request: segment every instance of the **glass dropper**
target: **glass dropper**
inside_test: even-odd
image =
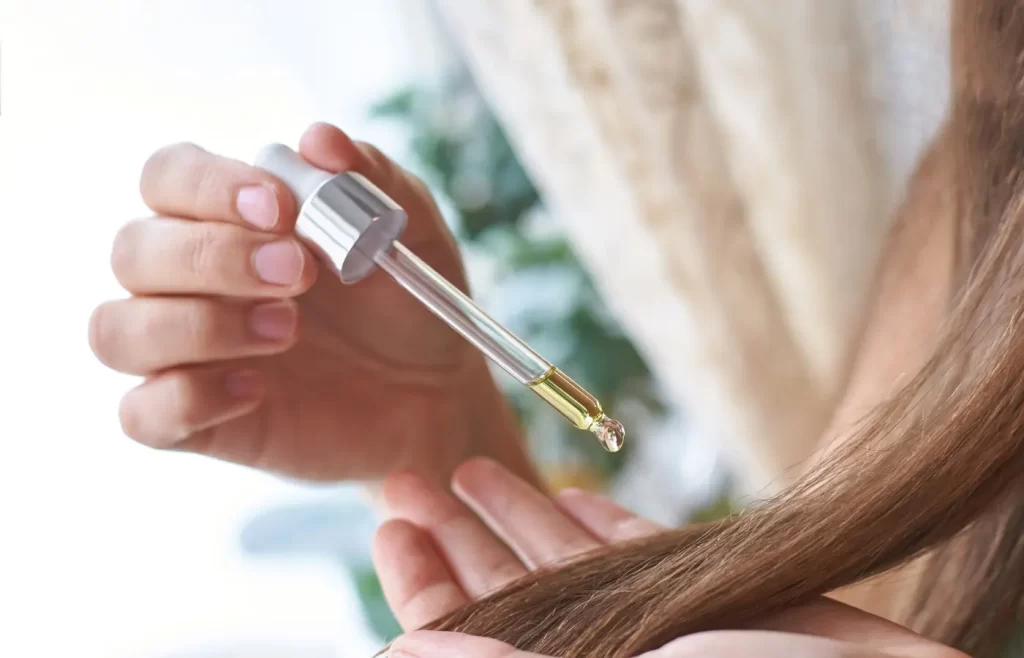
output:
[[[469,298],[399,242],[394,240],[390,249],[379,252],[374,261],[401,285],[484,354],[521,383],[533,391],[579,429],[593,432],[607,450],[614,452],[621,448],[625,430],[619,422],[605,415],[598,400],[538,354],[524,342],[491,318]]]
[[[405,211],[363,176],[353,172],[334,174],[314,168],[286,145],[274,144],[264,148],[256,158],[256,165],[276,175],[288,185],[301,205],[296,231],[326,264],[330,266],[344,283],[355,283],[379,267],[476,348],[523,385],[529,388],[577,428],[594,434],[606,450],[614,452],[621,448],[626,434],[622,424],[606,415],[597,399],[487,314],[466,295],[413,253],[398,240],[406,225]]]

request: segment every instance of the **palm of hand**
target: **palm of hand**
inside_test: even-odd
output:
[[[314,480],[380,476],[398,467],[435,461],[453,467],[467,448],[457,438],[434,444],[423,439],[440,431],[451,437],[465,437],[470,433],[452,430],[466,421],[466,406],[478,399],[472,392],[486,374],[482,359],[467,343],[380,270],[355,285],[346,285],[321,266],[316,284],[297,300],[300,318],[298,342],[285,353],[250,360],[250,364],[269,374],[265,402],[257,412],[224,423],[199,439],[207,443],[201,451],[283,474]],[[436,268],[455,283],[463,283],[457,253],[440,235],[417,251]],[[245,456],[234,453],[238,448],[249,452]]]
[[[388,601],[405,630],[414,630],[541,567],[562,562],[607,543],[632,539],[659,531],[659,527],[593,494],[568,490],[550,499],[491,460],[473,460],[457,468],[453,482],[455,496],[410,474],[393,475],[385,484],[384,495],[393,519],[379,529],[374,546],[374,560]],[[745,630],[708,632],[685,636],[639,658],[737,658],[755,656],[766,658],[966,658],[963,654],[927,640],[899,626],[823,597],[810,603],[758,621]],[[489,639],[458,634],[419,631],[396,639],[387,655],[404,658],[554,658],[521,651]]]
[[[122,398],[118,414],[125,435],[152,448],[186,450],[302,479],[376,478],[399,467],[412,467],[433,478],[446,479],[457,464],[471,454],[490,454],[530,472],[513,420],[479,354],[382,272],[348,287],[322,268],[295,236],[299,200],[285,183],[268,172],[183,142],[157,150],[143,166],[139,192],[154,215],[128,222],[116,233],[111,256],[111,270],[131,297],[102,303],[89,319],[89,345],[102,363],[117,371],[144,378]],[[299,153],[312,165],[329,172],[355,171],[369,179],[408,213],[409,222],[401,241],[456,285],[465,286],[455,244],[425,186],[371,146],[358,143],[333,126],[315,124],[300,139]]]

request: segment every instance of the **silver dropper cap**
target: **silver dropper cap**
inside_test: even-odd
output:
[[[404,210],[366,178],[354,172],[335,174],[315,168],[293,150],[283,144],[272,144],[263,148],[256,156],[254,164],[278,177],[289,187],[300,206],[296,231],[328,266],[332,266],[345,284],[355,283],[370,274],[375,267],[375,258],[401,236],[407,224],[407,216]]]
[[[614,452],[622,445],[624,430],[619,422],[607,417],[596,398],[538,354],[524,342],[491,318],[466,295],[398,241],[407,223],[406,213],[385,194],[362,176],[351,172],[335,175],[315,168],[286,146],[274,144],[263,149],[256,158],[256,165],[277,176],[287,184],[301,206],[296,230],[328,265],[332,265],[343,282],[354,283],[368,275],[378,265],[400,285],[485,355],[538,395],[577,428],[593,432],[607,450]]]

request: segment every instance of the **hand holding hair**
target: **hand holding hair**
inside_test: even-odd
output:
[[[895,394],[877,405],[847,441],[786,494],[739,517],[660,533],[615,507],[581,494],[566,494],[552,501],[484,462],[473,462],[455,475],[457,501],[436,487],[467,457],[487,455],[536,480],[509,410],[482,361],[402,291],[384,284],[334,289],[293,235],[295,201],[280,180],[188,144],[161,150],[146,164],[142,194],[155,216],[128,224],[115,241],[113,270],[132,298],[103,304],[92,316],[89,339],[98,357],[113,369],[145,378],[121,403],[125,433],[148,446],[192,451],[304,479],[372,478],[413,466],[434,485],[406,475],[391,479],[386,492],[398,519],[382,527],[375,551],[387,595],[406,628],[422,627],[494,638],[503,644],[450,635],[410,635],[395,647],[428,658],[439,642],[445,657],[510,654],[509,644],[559,658],[619,658],[670,651],[766,656],[775,649],[803,656],[954,656],[960,654],[821,596],[913,562],[925,575],[913,585],[914,608],[899,619],[927,636],[986,658],[998,655],[1020,623],[1024,602],[1024,377],[1024,0],[954,0],[951,20],[953,103],[947,123],[915,175],[893,235],[923,219],[925,231],[945,220],[957,227],[948,314],[923,366],[908,373]],[[446,278],[462,283],[455,247],[424,187],[368,145],[356,144],[334,127],[312,127],[299,146],[304,158],[328,171],[358,170],[410,211],[409,238]],[[423,427],[445,427],[443,440],[425,440]],[[914,202],[922,197],[950,200],[936,206]],[[643,535],[621,546],[610,541]],[[559,569],[540,570],[573,557]]]
[[[1024,426],[1021,422],[1024,397],[1024,136],[1024,0],[953,0],[951,20],[951,70],[953,101],[946,123],[915,174],[891,236],[895,240],[947,225],[952,230],[948,306],[921,366],[907,371],[891,394],[876,402],[844,443],[782,495],[735,518],[662,532],[627,544],[604,547],[557,569],[528,575],[481,600],[468,603],[429,625],[429,629],[485,636],[538,654],[568,658],[628,658],[659,649],[678,639],[713,630],[748,628],[767,617],[805,608],[831,593],[914,563],[921,577],[905,584],[910,604],[892,616],[928,637],[981,658],[998,658],[1019,631],[1024,600]],[[890,654],[908,649],[902,645],[878,650]]]
[[[678,639],[659,649],[642,654],[636,658],[947,658],[954,658],[959,653],[943,653],[941,649],[929,651],[908,648],[898,652],[885,652],[860,645],[805,635],[749,631],[719,631],[696,634]],[[509,645],[493,640],[454,633],[422,631],[397,639],[387,658],[556,658],[518,650]]]
[[[595,494],[567,489],[551,499],[491,460],[477,459],[465,463],[454,472],[452,494],[412,474],[393,475],[385,484],[384,495],[392,518],[381,527],[374,542],[374,559],[386,597],[404,629],[411,631],[538,570],[564,563],[607,545],[652,535],[664,529]],[[642,656],[646,658],[732,657],[787,658],[798,656],[809,658],[953,658],[962,654],[927,640],[903,628],[823,597],[809,604],[758,621],[739,630],[699,633],[680,638]],[[506,643],[462,634],[422,631],[409,633],[395,641],[386,655],[396,658],[548,658],[540,654],[518,651]]]

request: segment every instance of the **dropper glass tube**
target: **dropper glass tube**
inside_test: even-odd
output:
[[[284,181],[301,205],[295,230],[325,264],[346,284],[356,284],[377,267],[386,272],[437,316],[518,381],[532,390],[578,429],[593,432],[605,449],[614,452],[621,448],[625,435],[622,424],[606,415],[597,399],[489,316],[468,297],[398,241],[408,221],[405,211],[369,180],[355,172],[330,173],[314,167],[286,145],[270,144],[257,155],[255,163]]]
[[[607,451],[614,452],[621,448],[625,434],[622,424],[606,415],[597,399],[537,353],[524,342],[491,318],[468,297],[398,241],[394,241],[389,249],[379,251],[374,258],[376,264],[479,350],[522,384],[528,387],[579,429],[594,433]]]

